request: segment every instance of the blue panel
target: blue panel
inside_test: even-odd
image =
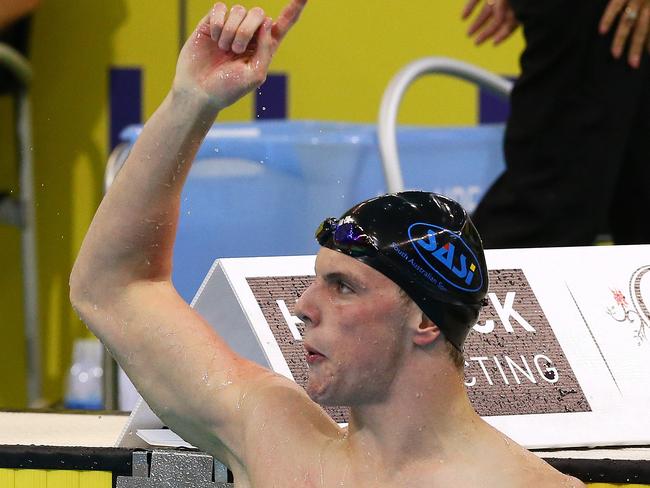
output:
[[[286,119],[288,111],[287,84],[287,74],[269,74],[265,83],[256,91],[255,105],[256,119]]]
[[[503,123],[506,122],[509,115],[509,101],[503,99],[484,89],[480,89],[479,96],[479,119],[481,124]]]
[[[173,281],[181,296],[190,301],[215,258],[225,257],[314,254],[319,248],[313,236],[316,227],[326,217],[339,215],[359,201],[387,191],[380,159],[375,125],[283,120],[240,124],[216,124],[199,150],[183,192],[177,239],[174,251]],[[465,128],[399,127],[398,144],[406,188],[440,192],[456,199],[471,212],[484,192],[503,169],[502,151],[503,125],[484,125]],[[142,127],[132,127],[122,133],[123,140],[132,144]]]
[[[110,124],[110,149],[112,150],[120,141],[119,134],[127,125],[138,124],[142,122],[142,72],[140,68],[111,68],[109,72]]]

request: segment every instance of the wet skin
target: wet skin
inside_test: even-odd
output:
[[[310,364],[307,392],[313,400],[323,405],[355,405],[382,401],[390,392],[390,386],[400,366],[402,356],[407,353],[410,346],[406,332],[406,321],[418,312],[412,302],[405,300],[394,283],[382,274],[356,260],[335,251],[324,248],[317,255],[315,270],[316,278],[296,304],[296,312],[306,323],[304,342],[307,349],[313,349],[323,355]]]
[[[325,249],[318,254],[315,281],[298,303],[298,311],[307,321],[306,343],[323,356],[312,355],[308,390],[237,355],[177,293],[170,278],[173,248],[182,188],[197,150],[219,112],[264,82],[271,58],[305,6],[307,0],[292,0],[273,23],[260,8],[228,7],[220,2],[205,16],[181,51],[172,90],[144,127],[125,164],[96,212],[69,281],[71,300],[80,317],[107,346],[152,408],[166,424],[188,441],[226,463],[234,473],[238,487],[296,487],[561,486],[567,479],[484,423],[470,407],[459,372],[451,363],[438,328],[383,275],[347,256]],[[340,429],[308,395],[322,403],[352,405],[349,429]]]

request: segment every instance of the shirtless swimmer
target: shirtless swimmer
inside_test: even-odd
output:
[[[381,197],[353,208],[341,219],[327,220],[317,234],[322,247],[316,259],[316,279],[295,306],[306,325],[305,341],[310,367],[308,390],[235,354],[196,312],[179,297],[171,282],[172,253],[180,203],[181,190],[197,150],[218,113],[264,82],[273,54],[304,9],[307,0],[293,0],[273,23],[260,8],[231,7],[218,2],[196,28],[180,53],[173,88],[143,130],[128,159],[96,213],[74,267],[70,282],[72,303],[89,328],[105,343],[159,417],[188,441],[226,463],[233,472],[237,487],[279,488],[300,487],[534,487],[585,486],[577,480],[566,477],[486,424],[472,409],[463,384],[461,348],[487,288],[487,278],[480,240],[464,211],[454,202],[433,194],[413,192]],[[415,261],[402,259],[418,245],[424,251],[446,243],[461,246],[459,239],[468,246],[461,288],[433,281]],[[349,429],[341,430],[315,402],[351,406]],[[406,227],[412,217],[422,218],[430,227]],[[414,245],[395,236],[410,234]]]

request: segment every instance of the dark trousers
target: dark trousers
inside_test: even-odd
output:
[[[522,73],[514,88],[511,98],[511,115],[508,121],[504,143],[506,170],[491,187],[475,212],[473,220],[483,238],[485,248],[590,245],[605,228],[617,243],[650,243],[650,56],[645,51],[640,70],[630,69],[625,59],[615,60],[610,53],[613,32],[606,36],[598,34],[598,23],[606,5],[605,0],[510,0],[523,26],[526,44],[521,60]]]

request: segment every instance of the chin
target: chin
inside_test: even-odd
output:
[[[306,391],[309,397],[316,403],[323,406],[338,406],[340,399],[336,398],[336,395],[333,395],[329,387],[332,385],[322,384],[318,384],[311,379],[310,377],[305,388]]]
[[[325,396],[320,397],[312,397],[312,400],[319,405],[325,407],[332,407],[345,406],[344,402],[341,401],[335,398]]]

